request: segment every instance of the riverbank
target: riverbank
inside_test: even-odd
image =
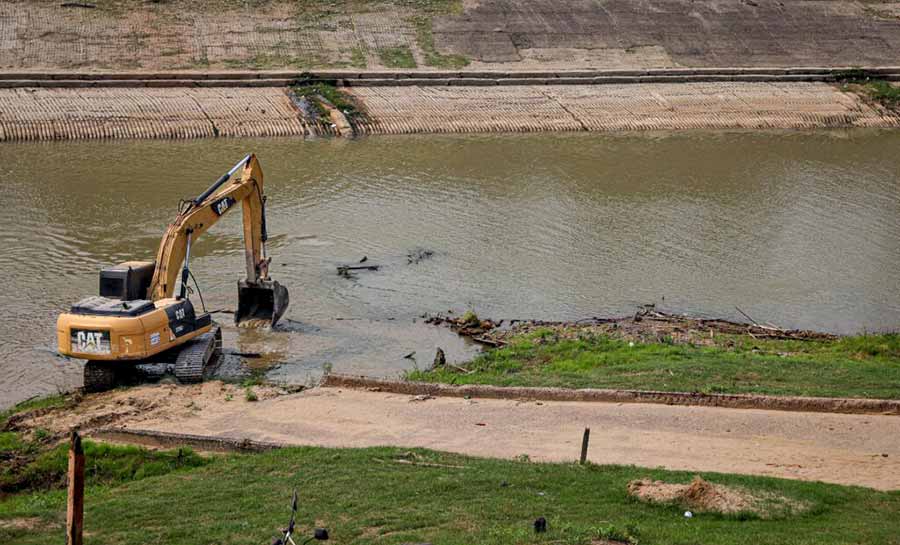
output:
[[[490,321],[481,322],[471,316],[448,320],[453,327],[497,348],[488,351],[463,366],[440,365],[406,374],[412,381],[523,387],[602,388],[653,391],[825,397],[900,399],[900,334],[881,334],[840,337],[808,331],[790,331],[771,326],[689,318],[645,309],[632,317],[569,323],[521,322],[500,330]]]
[[[290,87],[171,86],[175,81],[160,80],[155,87],[117,87],[59,87],[51,79],[45,87],[0,88],[0,141],[130,138],[165,138],[368,135],[390,134],[561,131],[618,131],[714,129],[802,129],[863,127],[900,128],[900,112],[870,97],[866,92],[823,82],[738,81],[667,83],[549,84],[550,80],[540,79],[538,84],[460,85],[409,85],[394,79],[393,85],[357,86],[334,89],[350,107],[335,108],[331,102],[297,95]]]

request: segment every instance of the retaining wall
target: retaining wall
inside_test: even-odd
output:
[[[589,85],[566,84],[544,85],[436,85],[352,86],[344,89],[355,97],[364,115],[350,118],[353,131],[340,131],[346,135],[495,132],[719,129],[792,129],[900,126],[900,116],[826,83],[792,82],[727,82],[650,83]],[[62,88],[56,87],[0,88],[0,141],[124,138],[172,138],[336,135],[337,130],[330,121],[310,118],[296,107],[283,87],[125,87],[105,88]]]

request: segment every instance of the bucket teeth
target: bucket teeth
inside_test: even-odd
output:
[[[289,303],[289,296],[287,288],[273,280],[262,280],[256,283],[252,283],[245,281],[240,281],[238,285],[238,308],[235,314],[235,323],[239,325],[246,322],[256,321],[274,326],[285,312]]]

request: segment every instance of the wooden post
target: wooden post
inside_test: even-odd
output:
[[[580,464],[585,464],[587,460],[588,446],[589,444],[590,428],[585,428],[582,442],[581,451]]]
[[[84,490],[84,470],[85,460],[80,437],[76,429],[71,434],[68,462],[68,491],[66,537],[66,545],[83,545],[83,512]]]

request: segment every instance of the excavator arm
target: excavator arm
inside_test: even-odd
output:
[[[244,158],[198,197],[184,205],[174,222],[169,225],[163,237],[157,254],[156,265],[148,292],[148,298],[154,301],[173,297],[179,273],[181,272],[182,287],[181,298],[185,296],[192,244],[221,218],[239,203],[242,207],[246,270],[246,278],[239,283],[239,303],[235,318],[236,323],[249,319],[260,319],[275,323],[287,307],[288,299],[287,289],[268,278],[269,259],[265,255],[266,232],[265,199],[263,188],[263,174],[256,156],[252,154]],[[240,175],[232,179],[238,170]]]

